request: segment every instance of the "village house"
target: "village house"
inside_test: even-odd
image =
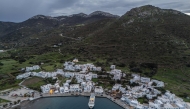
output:
[[[98,75],[96,74],[94,74],[91,72],[88,74],[92,76],[92,78],[98,78]]]
[[[64,93],[69,93],[69,88],[66,86],[64,86]]]
[[[94,83],[91,81],[87,81],[89,82],[84,82],[83,81],[82,86],[84,90],[84,92],[91,92],[93,87],[94,87]]]
[[[130,83],[136,82],[140,82],[140,76],[137,74],[132,74],[133,79],[130,79]]]
[[[118,72],[114,74],[113,80],[121,80],[122,74],[121,72]]]
[[[28,78],[31,74],[31,72],[28,72],[17,76],[16,79],[21,79]]]
[[[79,85],[80,84],[71,84],[70,87],[70,92],[77,92],[82,91],[82,90]]]
[[[24,68],[26,69],[26,73],[27,72],[40,69],[40,66],[39,65],[35,65],[31,67],[28,67]]]
[[[145,77],[141,77],[141,82],[144,83],[149,83],[150,82],[150,78]]]
[[[112,91],[114,91],[119,90],[119,89],[121,86],[121,84],[116,84],[112,87]]]
[[[96,95],[100,94],[104,94],[102,93],[104,92],[102,86],[95,86],[95,93]]]
[[[67,78],[71,78],[74,77],[74,73],[70,72],[65,72],[65,75],[63,75]]]
[[[60,93],[64,93],[64,87],[60,87],[59,90]]]
[[[88,74],[86,75],[85,76],[85,80],[87,81],[91,81],[92,79],[92,75]]]
[[[164,82],[156,80],[151,80],[151,82],[156,83],[156,87],[164,87]]]
[[[119,90],[120,91],[123,93],[126,93],[126,88],[122,87],[120,87]]]
[[[113,70],[117,67],[115,65],[111,65],[110,68],[112,70]]]
[[[49,92],[51,88],[49,88],[53,86],[50,84],[45,85],[41,86],[41,89],[42,93],[49,93]]]

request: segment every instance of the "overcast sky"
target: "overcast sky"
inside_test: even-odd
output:
[[[31,17],[35,15],[39,15],[39,14],[51,16],[68,15],[74,14],[82,12],[88,14],[98,10],[101,11],[109,12],[113,14],[120,15],[122,15],[128,11],[132,8],[150,4],[156,6],[163,8],[169,9],[173,9],[181,11],[185,13],[190,13],[190,0],[0,0],[0,21],[5,21],[20,22],[26,20]]]

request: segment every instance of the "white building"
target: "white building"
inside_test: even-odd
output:
[[[17,76],[16,79],[21,79],[28,78],[31,74],[31,72],[28,72]]]
[[[87,81],[91,81],[92,79],[92,75],[88,74],[86,75],[85,76],[85,80]]]
[[[80,84],[71,84],[70,87],[70,91],[73,92],[77,92],[82,91],[79,85]]]
[[[156,83],[156,87],[164,87],[164,82],[156,80],[152,80],[150,81]]]
[[[51,84],[49,84],[41,86],[42,93],[49,93],[50,90],[52,86]]]
[[[36,70],[40,69],[40,66],[39,65],[35,65],[31,67],[26,67],[25,70],[26,68],[26,72],[33,71],[31,70]]]
[[[113,70],[117,67],[115,65],[111,65],[110,68],[112,70]]]
[[[126,93],[126,88],[122,87],[119,88],[119,89],[122,93]]]
[[[64,87],[60,87],[59,91],[60,93],[64,93]]]
[[[64,93],[69,93],[69,88],[66,86],[64,86]]]
[[[133,79],[130,80],[131,83],[135,82],[139,82],[140,80],[140,76],[137,74],[132,74]]]
[[[97,94],[103,94],[103,90],[102,86],[96,86],[95,89],[95,94],[99,95]]]
[[[93,87],[94,87],[94,85],[92,81],[87,81],[89,82],[84,82],[81,84],[84,90],[84,92],[91,92]]]
[[[92,78],[98,78],[97,74],[94,74],[91,72],[88,74],[92,76]]]
[[[65,75],[64,76],[68,78],[74,77],[74,73],[70,72],[65,72]]]
[[[144,83],[149,83],[150,82],[150,78],[145,77],[141,77],[141,82]]]
[[[121,84],[116,84],[112,87],[112,91],[114,91],[118,90],[121,86]]]
[[[121,72],[117,72],[116,74],[115,72],[113,79],[116,80],[121,80],[122,74]]]

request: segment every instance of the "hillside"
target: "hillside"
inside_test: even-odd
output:
[[[140,63],[145,62],[151,62],[155,63],[164,64],[184,63],[188,62],[189,56],[190,31],[190,17],[178,11],[161,9],[153,6],[142,6],[144,7],[135,8],[128,12],[120,18],[106,25],[101,29],[85,35],[85,39],[74,47],[73,48],[72,52],[75,53],[83,54],[90,57],[94,55],[94,54],[107,56],[113,59],[115,59],[124,63],[128,63],[132,61],[136,61]],[[83,52],[79,51],[83,48]],[[93,25],[96,26],[98,25]]]
[[[98,11],[97,11],[88,15],[81,13],[68,16],[62,16],[54,17],[41,15],[37,15],[32,17],[27,20],[20,23],[12,23],[1,22],[0,25],[1,29],[0,30],[0,36],[1,38],[0,42],[7,43],[17,43],[17,41],[21,41],[22,43],[22,39],[29,38],[30,36],[42,33],[49,33],[49,31],[56,29],[57,29],[60,27],[68,27],[72,26],[89,24],[90,23],[104,19],[114,19],[119,17],[119,16],[104,12]]]

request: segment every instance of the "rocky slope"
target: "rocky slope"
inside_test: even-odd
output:
[[[112,19],[118,18],[119,16],[114,15],[104,12],[99,11],[97,12],[93,12],[92,14],[88,15],[81,13],[68,16],[63,16],[53,17],[49,16],[39,15],[34,16],[23,22],[19,23],[12,23],[0,22],[0,27],[1,27],[0,31],[1,35],[0,34],[1,40],[1,41],[6,42],[10,42],[19,41],[19,40],[30,36],[36,34],[43,32],[47,32],[51,30],[55,29],[61,26],[68,26],[83,25],[97,21],[103,19],[107,18]]]

